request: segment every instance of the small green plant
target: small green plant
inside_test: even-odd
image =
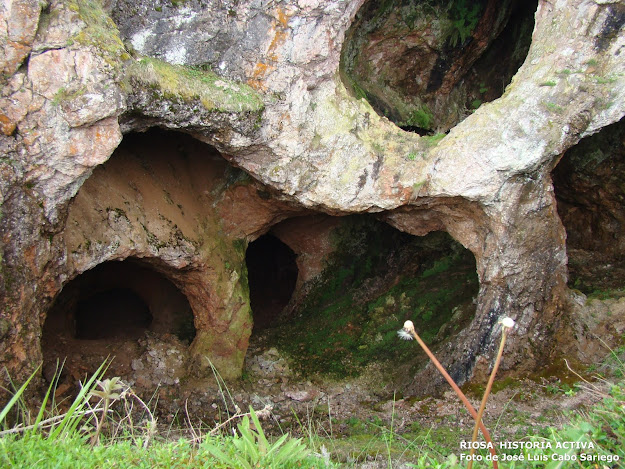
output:
[[[480,99],[474,99],[471,103],[471,108],[475,110],[479,108],[482,104],[482,100]]]
[[[557,113],[562,113],[564,110],[564,108],[552,102],[548,102],[544,104],[546,105],[545,106],[549,111]]]
[[[54,95],[52,101],[53,106],[58,106],[63,103],[71,101],[84,95],[87,90],[86,86],[82,86],[74,91],[70,91],[65,87],[60,87]]]
[[[426,181],[425,180],[413,184],[412,188],[415,195],[417,195],[420,189],[425,185]]]
[[[614,83],[617,79],[618,78],[612,77],[595,77],[595,82],[598,84],[609,84]]]
[[[234,454],[224,452],[219,444],[210,440],[206,440],[202,447],[217,459],[221,463],[228,467],[250,469],[256,467],[293,467],[309,456],[309,451],[302,443],[300,439],[294,439],[285,434],[272,444],[266,437],[258,417],[254,410],[250,407],[249,418],[247,415],[237,426],[239,435],[232,438],[231,442],[236,450]]]
[[[401,125],[411,127],[417,127],[425,129],[430,129],[433,123],[434,117],[431,111],[426,105],[422,105],[422,106],[414,110],[406,121]]]
[[[424,136],[420,139],[426,144],[426,146],[428,149],[433,147],[437,145],[446,135],[445,133],[435,133],[437,134]]]
[[[540,86],[544,86],[551,87],[556,86],[557,83],[555,81],[551,80],[547,81],[540,83]]]
[[[100,398],[103,403],[103,407],[102,414],[99,421],[97,421],[95,432],[91,440],[91,445],[93,446],[98,443],[101,431],[104,426],[110,405],[121,397],[124,387],[118,376],[110,379],[106,379],[102,381],[98,380],[96,385],[100,387],[100,390],[93,389],[89,395]]]
[[[473,32],[478,23],[480,18],[481,6],[479,3],[470,4],[467,0],[457,0],[453,2],[450,12],[451,26],[448,38],[448,43],[451,47],[455,47],[459,45],[463,45],[468,38]]]

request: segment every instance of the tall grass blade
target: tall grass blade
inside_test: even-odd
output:
[[[15,404],[18,403],[22,396],[22,395],[30,382],[39,371],[42,365],[39,365],[26,381],[15,393],[4,408],[0,412],[0,422],[4,422],[7,415]]]
[[[85,406],[89,398],[89,394],[94,386],[96,381],[102,377],[110,362],[107,358],[100,366],[82,388],[70,407],[62,421],[59,424],[51,433],[49,437],[51,439],[57,439],[62,436],[63,432],[67,435],[72,434],[76,429],[82,417],[81,415],[74,415],[82,410]]]
[[[49,385],[43,400],[40,406],[40,408],[32,428],[30,432],[29,432],[31,436],[36,434],[38,432],[39,428],[38,428],[43,418],[48,400],[53,391],[56,387],[60,378],[62,368],[64,367],[62,363],[59,367],[59,363],[57,360],[57,366],[55,371],[54,376]]]

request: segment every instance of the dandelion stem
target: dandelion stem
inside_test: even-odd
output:
[[[473,456],[475,452],[474,444],[477,440],[478,434],[478,430],[483,424],[482,419],[485,409],[487,400],[493,385],[496,374],[502,358],[504,347],[509,329],[509,327],[503,326],[502,329],[502,336],[497,356],[488,382],[476,417],[475,418],[476,421],[472,436],[472,440],[470,454],[467,469],[472,469],[473,463]]]
[[[496,453],[489,433],[485,426],[481,423],[481,419],[477,419],[478,414],[467,398],[431,351],[418,335],[411,322],[404,325],[404,330],[412,335],[434,364],[438,370],[446,380],[463,403],[472,417],[479,423],[479,429],[481,430],[488,445],[490,453],[495,457]],[[493,465],[494,469],[498,469],[498,465],[494,457],[493,459]]]

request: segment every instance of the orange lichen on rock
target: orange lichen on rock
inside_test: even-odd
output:
[[[288,30],[288,16],[284,10],[277,8],[274,12],[275,21],[269,33],[272,38],[267,50],[266,55],[267,61],[279,62],[280,57],[278,51],[279,47],[285,43],[289,35]],[[257,62],[252,73],[252,77],[248,82],[249,85],[258,90],[263,90],[267,87],[263,82],[269,72],[275,69],[276,67],[265,62]]]

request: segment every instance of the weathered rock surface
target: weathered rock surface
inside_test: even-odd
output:
[[[377,112],[403,127],[412,128],[420,132],[446,132],[482,104],[499,98],[526,56],[530,43],[537,3],[530,1],[491,1],[453,2],[388,2],[383,7],[373,2],[364,3],[350,27],[342,54],[342,66],[355,94],[364,95]]]
[[[340,79],[339,64],[345,35],[363,1],[221,2],[190,0],[181,4],[151,0],[108,2],[115,25],[96,1],[53,0],[48,6],[28,0],[5,1],[0,22],[2,61],[0,190],[2,251],[0,292],[3,324],[9,324],[0,346],[1,361],[20,379],[41,360],[40,332],[53,299],[71,278],[103,261],[131,257],[147,258],[186,295],[194,311],[197,334],[190,351],[206,370],[210,359],[224,375],[239,375],[251,328],[243,262],[246,243],[287,217],[312,211],[335,215],[371,211],[401,230],[417,235],[443,229],[474,253],[480,282],[477,313],[472,323],[440,351],[443,361],[460,381],[470,377],[478,357],[489,353],[497,341],[496,320],[505,314],[515,318],[518,326],[505,367],[530,368],[550,351],[549,340],[566,292],[565,231],[557,213],[550,173],[561,154],[582,139],[625,115],[624,4],[619,1],[566,0],[539,2],[529,54],[502,96],[474,112],[439,140],[408,133],[378,115],[367,101],[352,97]],[[123,184],[138,168],[117,169],[118,179],[106,180],[106,162],[126,134],[152,127],[178,129],[209,145],[266,187],[221,189],[203,199],[218,184],[209,177],[176,188],[186,215],[163,199],[154,203],[158,174],[165,174],[172,186],[204,173],[193,170],[183,177],[163,170],[145,178],[138,190]],[[101,180],[102,194],[89,196],[89,185],[72,203],[72,199],[97,166],[93,181]],[[240,217],[236,200],[247,199],[258,217]],[[433,370],[426,369],[423,376],[427,391],[435,385]],[[88,237],[101,241],[85,249]],[[194,86],[179,90],[181,81]]]

